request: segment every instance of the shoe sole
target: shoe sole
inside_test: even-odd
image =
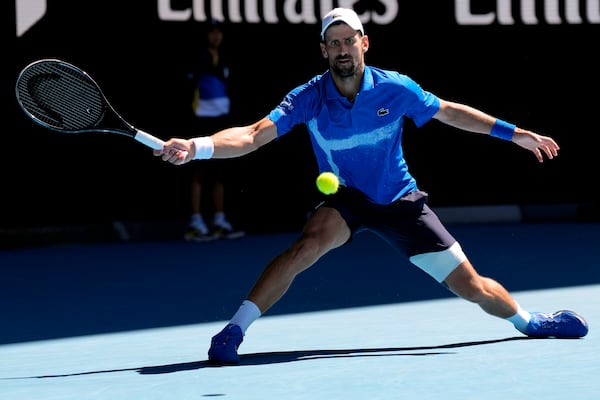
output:
[[[206,237],[202,238],[190,237],[184,236],[184,239],[189,242],[203,243],[210,242],[214,241],[218,239],[217,237]]]
[[[220,237],[222,238],[231,240],[232,239],[237,239],[241,238],[245,236],[245,233],[243,232],[235,232],[233,233],[221,236]]]

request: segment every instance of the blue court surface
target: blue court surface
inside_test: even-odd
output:
[[[591,332],[582,339],[527,339],[505,321],[487,315],[476,306],[458,298],[398,256],[392,249],[368,232],[358,236],[350,244],[325,256],[299,277],[284,298],[250,327],[240,348],[241,362],[238,366],[216,367],[206,364],[210,338],[221,329],[235,311],[265,264],[296,237],[297,233],[257,234],[235,241],[195,244],[174,240],[63,244],[0,251],[2,326],[0,333],[0,400],[130,400],[223,398],[228,399],[545,399],[600,399],[600,264],[597,257],[600,240],[600,223],[558,223],[459,224],[450,227],[478,270],[504,284],[524,308],[534,311],[576,310],[588,320]]]

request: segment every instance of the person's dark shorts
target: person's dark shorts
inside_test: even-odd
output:
[[[431,275],[440,282],[461,262],[466,259],[457,241],[447,230],[434,212],[427,204],[428,194],[423,191],[417,191],[410,193],[388,205],[379,205],[370,201],[359,191],[342,186],[339,191],[333,195],[328,196],[318,207],[330,207],[338,210],[350,228],[353,236],[367,230],[374,233],[383,239],[418,266]]]

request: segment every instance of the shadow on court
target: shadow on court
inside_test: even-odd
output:
[[[527,340],[532,339],[527,337],[512,337],[503,339],[456,343],[434,346],[402,347],[397,347],[358,349],[301,350],[292,351],[270,352],[247,354],[240,355],[240,361],[239,366],[250,366],[283,363],[330,358],[379,357],[402,356],[425,356],[447,354],[454,354],[450,351],[435,351],[439,350],[473,346],[478,346],[503,342],[519,340]],[[178,372],[180,371],[210,367],[223,367],[213,365],[207,361],[193,362],[147,367],[139,369],[140,374],[158,374]]]
[[[266,263],[295,239],[297,233],[249,235],[241,240],[199,244],[180,241],[155,241],[64,245],[0,251],[0,263],[3,275],[0,293],[3,321],[0,339],[1,344],[227,320],[232,316]],[[552,288],[600,283],[600,271],[596,257],[600,234],[600,223],[540,223],[532,224],[457,225],[449,227],[479,272],[495,278],[512,291]],[[288,292],[266,315],[273,315],[453,297],[450,292],[399,256],[392,248],[370,233],[363,233],[347,245],[328,254],[298,277]],[[323,354],[303,352],[245,355],[243,363],[278,362],[313,356],[340,356],[323,350]],[[144,373],[150,373],[170,367],[147,367]]]
[[[208,360],[180,363],[152,366],[80,372],[75,372],[67,374],[46,375],[22,377],[4,378],[0,380],[27,379],[58,378],[110,373],[118,372],[135,371],[143,375],[169,374],[178,372],[208,368],[222,368],[252,366],[295,362],[331,358],[383,357],[414,356],[432,356],[450,354],[455,354],[451,351],[442,351],[449,349],[477,346],[524,340],[558,340],[556,339],[542,339],[520,336],[500,339],[477,341],[454,343],[432,346],[369,348],[343,349],[301,350],[240,354],[240,364],[233,366],[220,366],[212,364]],[[561,340],[572,340],[570,339],[557,339]]]

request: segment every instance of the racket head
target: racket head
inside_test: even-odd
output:
[[[131,136],[135,135],[136,129],[121,118],[112,108],[103,94],[98,84],[83,70],[67,62],[57,59],[43,59],[32,62],[20,72],[16,82],[15,89],[18,103],[27,116],[40,125],[58,132],[71,133],[104,131],[125,134]],[[101,125],[107,116],[113,116],[119,122],[119,126],[108,128]]]

